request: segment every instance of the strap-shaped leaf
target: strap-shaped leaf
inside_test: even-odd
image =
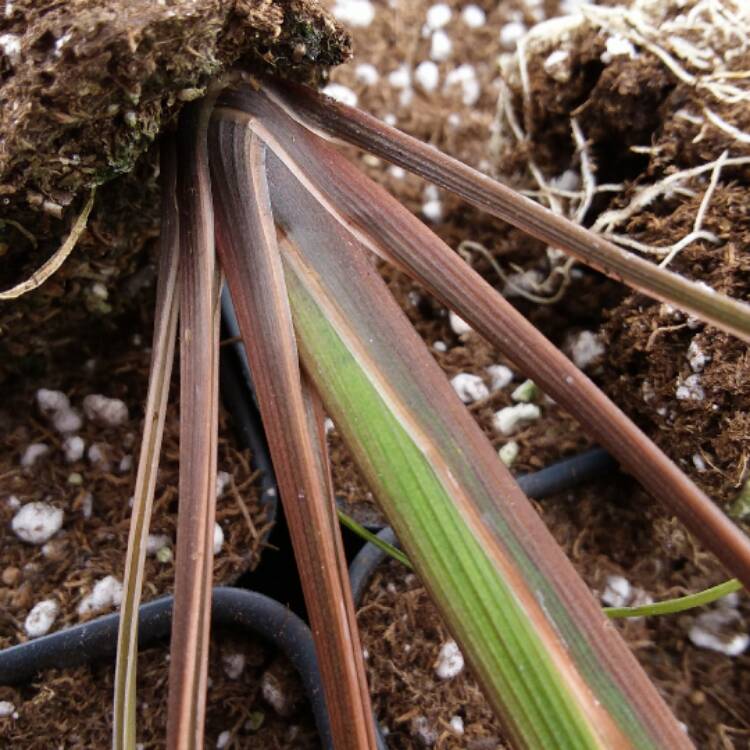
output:
[[[159,266],[152,354],[143,432],[134,494],[124,575],[115,682],[113,730],[113,748],[124,750],[134,747],[136,740],[136,677],[138,646],[138,612],[142,591],[147,539],[153,503],[174,355],[178,312],[179,222],[176,200],[177,167],[174,140],[168,137],[163,143],[161,155],[161,173],[163,194]]]
[[[226,91],[219,100],[217,116],[243,118],[250,122],[317,200],[320,211],[326,211],[370,250],[405,271],[489,340],[522,371],[568,411],[657,498],[661,500],[746,586],[750,584],[750,539],[666,457],[620,409],[497,292],[410,212],[315,134],[290,119],[289,115],[264,91],[245,86]]]
[[[512,737],[519,747],[558,748],[690,747],[690,743],[659,696],[483,435],[394,301],[360,245],[344,225],[331,216],[275,156],[269,155],[269,182],[301,359],[389,520]]]
[[[570,254],[607,275],[655,298],[669,303],[725,330],[750,343],[750,307],[744,303],[709,289],[654,264],[612,243],[593,232],[553,212],[465,164],[361,111],[331,99],[313,89],[292,83],[268,79],[263,85],[290,114],[319,132],[340,138],[394,163],[460,196],[470,203],[533,236]]]
[[[206,692],[207,688],[214,530],[215,517],[218,414],[219,278],[215,261],[213,215],[206,145],[206,131],[212,103],[205,101],[183,110],[179,137],[178,198],[180,218],[180,434],[179,507],[175,561],[175,595],[170,654],[167,747],[198,750],[203,748]]]
[[[265,146],[243,123],[217,122],[212,126],[212,160],[217,218],[217,243],[246,347],[297,562],[316,645],[336,748],[375,748],[369,699],[339,528],[336,519],[323,444],[322,423],[315,396],[309,390],[301,373],[280,255],[278,251],[265,174]]]

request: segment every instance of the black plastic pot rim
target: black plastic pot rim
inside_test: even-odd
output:
[[[278,648],[290,661],[298,673],[311,706],[322,745],[326,749],[332,747],[330,726],[312,634],[306,624],[284,605],[259,593],[228,587],[218,587],[213,589],[212,624],[236,626],[257,635]],[[30,681],[37,673],[54,668],[69,668],[101,659],[113,658],[116,652],[120,614],[114,613],[0,651],[0,685],[15,685]],[[169,636],[174,596],[165,596],[142,605],[139,609],[139,647],[143,648]]]

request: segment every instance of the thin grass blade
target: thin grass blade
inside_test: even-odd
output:
[[[174,356],[178,313],[179,221],[176,200],[176,157],[174,139],[166,138],[163,143],[161,158],[162,193],[163,197],[155,323],[144,425],[131,517],[120,614],[114,696],[113,747],[119,750],[134,748],[136,743],[136,675],[138,648],[138,612],[142,591],[147,539],[151,515]]]
[[[216,122],[212,125],[211,142],[217,221],[217,241],[249,359],[297,561],[315,640],[336,748],[375,748],[371,711],[345,564],[334,513],[316,401],[305,385],[302,377],[286,292],[285,279],[277,246],[265,174],[265,146],[242,124]]]
[[[303,370],[301,379],[303,400],[307,417],[308,428],[315,453],[317,471],[323,481],[325,496],[328,502],[322,508],[325,525],[324,538],[330,540],[333,550],[327,554],[321,565],[336,571],[335,575],[338,591],[331,592],[334,601],[344,602],[342,615],[345,620],[342,624],[340,637],[347,639],[347,654],[352,653],[353,666],[356,667],[356,685],[348,685],[347,689],[359,688],[359,702],[368,716],[372,713],[369,691],[362,659],[362,651],[352,595],[346,556],[338,518],[326,436],[325,421],[326,416],[322,401],[308,375]],[[323,632],[316,632],[316,638],[323,639],[329,637]],[[375,741],[373,736],[367,742]],[[368,721],[368,729],[372,723]]]
[[[207,682],[216,486],[216,464],[218,409],[219,286],[215,261],[213,215],[206,147],[206,132],[211,102],[186,107],[179,131],[179,150],[178,199],[180,211],[180,386],[180,449],[179,508],[175,564],[175,593],[170,654],[167,747],[202,750]]]
[[[473,205],[562,250],[603,273],[659,300],[667,302],[704,320],[750,343],[750,306],[670,272],[612,243],[586,228],[555,214],[546,208],[457,160],[361,111],[331,99],[311,88],[290,82],[266,80],[264,84],[288,110],[290,114],[314,130],[342,139],[404,168],[458,195]]]
[[[470,324],[548,394],[582,423],[589,433],[650,491],[653,496],[663,502],[732,573],[750,587],[750,539],[663,454],[626,415],[507,301],[403,206],[320,138],[292,120],[262,91],[247,86],[224,92],[215,116],[251,122],[276,154],[316,199],[320,211],[325,211],[356,240],[377,255],[399,267]]]
[[[539,748],[605,748],[690,747],[689,741],[641,669],[491,447],[396,304],[357,240],[337,221],[329,215],[275,156],[268,154],[269,182],[301,360],[414,566],[430,592],[516,746]]]

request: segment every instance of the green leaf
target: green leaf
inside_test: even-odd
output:
[[[390,295],[353,234],[319,207],[316,198],[274,157],[268,156],[269,183],[301,360],[381,506],[513,740],[522,747],[686,747],[690,743],[623,642],[607,622],[590,593],[521,492]]]

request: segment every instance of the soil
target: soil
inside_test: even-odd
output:
[[[25,640],[24,620],[35,603],[51,598],[60,606],[54,629],[80,621],[78,607],[97,582],[109,576],[122,579],[149,366],[152,294],[147,291],[140,295],[141,315],[110,322],[106,332],[94,325],[53,349],[54,367],[35,378],[19,380],[5,391],[0,417],[6,438],[0,458],[0,576],[0,648]],[[260,501],[258,475],[252,469],[250,452],[238,446],[228,414],[221,409],[218,469],[226,473],[217,506],[217,520],[223,530],[224,542],[214,561],[215,583],[227,585],[258,564],[268,529],[267,510]],[[160,538],[146,559],[144,600],[172,591],[174,572],[174,548],[178,499],[179,388],[176,376],[167,417],[150,534]],[[82,456],[66,456],[65,438],[39,409],[37,393],[40,388],[60,390],[83,419],[81,427],[72,434],[84,440]],[[43,502],[63,512],[62,528],[47,541],[31,545],[17,536],[10,526],[20,507],[32,502]],[[122,400],[129,412],[123,424],[109,425],[84,413],[83,400],[92,393]],[[32,444],[45,444],[49,450],[28,467],[21,466],[21,458]]]
[[[506,55],[498,69],[498,55],[513,48],[497,42],[513,23],[530,27],[576,5],[570,2],[478,2],[487,19],[482,27],[469,29],[461,15],[466,3],[446,2],[453,13],[443,28],[453,48],[437,65],[437,85],[424,85],[415,72],[430,58],[435,29],[425,29],[430,0],[408,4],[378,3],[371,26],[353,29],[354,61],[332,72],[332,80],[351,89],[362,108],[450,154],[543,200],[528,167],[532,158],[548,185],[566,190],[558,200],[560,211],[573,216],[576,206],[569,193],[580,188],[581,160],[571,135],[571,117],[578,118],[597,185],[617,182],[616,191],[597,193],[581,221],[591,227],[606,210],[625,207],[639,190],[679,171],[710,162],[727,150],[732,158],[750,154],[747,144],[712,126],[703,115],[705,89],[691,90],[645,50],[607,57],[608,33],[586,24],[526,46],[530,93],[524,104],[516,55]],[[604,355],[584,368],[713,499],[727,507],[737,496],[748,476],[748,347],[577,264],[569,273],[568,286],[558,301],[537,302],[508,294],[509,287],[476,251],[469,261],[563,350],[581,330],[593,333],[604,347]],[[484,747],[482,737],[501,737],[472,682],[460,676],[453,687],[435,678],[434,661],[448,635],[416,579],[393,563],[380,570],[359,613],[373,699],[395,747]],[[720,565],[632,481],[624,477],[544,501],[538,509],[593,591],[603,593],[609,576],[625,576],[633,592],[659,600],[694,592],[727,578]],[[700,748],[750,748],[746,687],[748,656],[732,657],[696,646],[687,636],[702,610],[682,615],[620,622],[618,627]],[[350,154],[372,178],[384,185],[456,250],[466,240],[481,243],[507,274],[537,282],[536,293],[550,297],[560,287],[539,285],[561,261],[552,252],[521,233],[369,155],[350,149]],[[701,225],[714,239],[699,238],[676,255],[670,268],[739,298],[748,298],[748,166],[736,165],[722,168]],[[444,308],[402,274],[383,268],[385,280],[447,375],[478,374],[488,386],[487,365],[508,363],[475,333],[454,334]],[[531,471],[590,444],[583,430],[541,394],[535,397],[543,416],[509,438],[492,431],[492,412],[511,403],[510,393],[526,376],[514,371],[514,382],[469,407],[497,448],[510,439],[519,444],[513,472]],[[691,232],[711,174],[706,172],[643,207],[615,230],[646,245],[668,246]],[[334,428],[329,434],[336,487],[346,509],[365,523],[382,523],[368,488],[359,478]],[[719,51],[713,60],[726,60],[735,71],[749,69],[745,52],[724,55],[719,31],[708,40],[688,30],[685,37]],[[707,104],[740,131],[750,132],[750,111],[744,103],[730,108],[712,100]],[[504,84],[524,139],[518,143],[498,109]],[[678,397],[678,388],[697,374],[704,400]],[[676,3],[640,4],[664,15],[655,25],[674,23]],[[568,53],[565,70],[544,70],[548,56],[559,49]],[[469,77],[477,86],[468,104],[461,84],[448,81]],[[458,738],[448,727],[452,715],[462,716],[466,733]],[[738,627],[747,631],[748,602],[740,597]],[[502,747],[502,738],[485,746]]]
[[[576,118],[585,137],[595,183],[619,183],[619,189],[597,195],[583,222],[599,231],[609,230],[647,248],[642,252],[656,260],[665,255],[664,250],[693,232],[698,215],[702,215],[699,229],[704,233],[678,251],[669,264],[670,270],[741,300],[750,298],[750,263],[746,252],[750,236],[750,216],[747,205],[750,170],[746,162],[717,168],[715,189],[709,194],[710,171],[683,179],[613,224],[605,222],[605,213],[624,211],[641,191],[725,156],[735,160],[750,157],[748,138],[715,126],[705,111],[746,133],[750,125],[750,113],[745,105],[726,103],[710,85],[690,86],[680,80],[655,56],[641,49],[603,61],[607,37],[613,34],[584,23],[566,37],[547,33],[528,46],[527,60],[530,96],[525,104],[516,62],[509,59],[504,66],[516,110],[527,134],[526,155],[516,157],[515,168],[518,173],[530,154],[549,177],[577,167],[570,134],[572,118]],[[608,351],[597,382],[706,493],[728,510],[748,478],[750,400],[747,391],[748,346],[708,325],[638,294],[628,294],[617,306],[607,306],[599,326]],[[716,77],[725,68],[729,77],[750,66],[750,53],[743,48],[732,52],[719,37],[719,27],[708,23],[693,9],[694,23],[678,32],[714,59]],[[682,17],[676,3],[663,2],[644,12],[643,20],[666,31],[651,40],[669,47],[671,34]],[[544,67],[552,50],[568,52],[567,81],[555,80]],[[513,146],[508,139],[499,153],[512,159]],[[695,74],[689,56],[680,65]]]
[[[374,710],[391,750],[404,750],[432,745],[443,750],[463,748],[504,750],[510,747],[501,741],[502,731],[478,686],[466,669],[452,679],[441,679],[436,675],[435,666],[442,646],[452,640],[449,633],[416,576],[395,561],[388,561],[377,569],[359,607],[357,617],[362,638],[368,682]],[[460,717],[463,733],[459,734],[451,723]]]
[[[205,743],[206,748],[267,748],[271,750],[312,750],[320,745],[299,679],[287,660],[268,645],[247,633],[225,629],[213,634],[210,648]],[[30,685],[17,689],[0,687],[0,700],[13,702],[18,717],[0,718],[0,745],[31,750],[48,750],[51,746],[79,750],[108,747],[111,743],[111,704],[115,671],[110,664],[98,663],[64,671],[53,670],[41,675]],[[166,725],[168,647],[161,645],[142,650],[138,665],[138,747],[147,750],[163,747]],[[269,688],[276,693],[275,707],[268,700]]]
[[[27,358],[44,356],[45,345],[38,328],[44,324],[53,340],[66,335],[91,316],[89,287],[95,280],[106,285],[111,309],[127,308],[159,224],[158,147],[152,147],[159,133],[173,128],[182,106],[204,94],[209,83],[236,64],[269,70],[302,80],[316,80],[350,55],[350,41],[345,31],[313,0],[211,0],[203,3],[79,0],[63,4],[46,0],[15,0],[6,4],[0,23],[0,288],[2,292],[29,278],[62,244],[91,189],[98,188],[94,206],[81,241],[54,279],[37,290],[13,301],[0,301],[0,383],[23,367]]]

